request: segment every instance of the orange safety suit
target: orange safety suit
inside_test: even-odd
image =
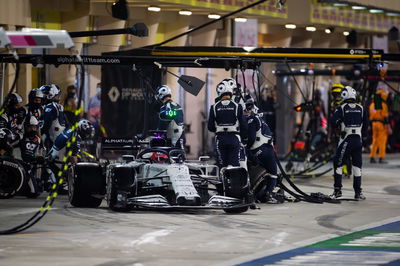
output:
[[[382,109],[378,110],[375,109],[375,104],[371,103],[369,107],[369,119],[372,123],[372,146],[370,154],[370,158],[374,158],[376,153],[379,148],[378,158],[384,158],[386,153],[386,147],[388,135],[388,125],[389,127],[388,121],[389,117],[388,108],[387,104],[385,102],[387,98],[386,92],[382,91],[383,92],[378,91],[377,93],[381,94],[382,102]]]

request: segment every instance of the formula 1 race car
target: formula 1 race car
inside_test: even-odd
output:
[[[102,143],[117,144],[127,149],[138,150],[137,155],[122,155],[123,161],[105,164],[84,162],[76,164],[71,170],[68,179],[70,205],[77,207],[98,207],[105,198],[109,208],[115,211],[128,211],[134,208],[167,209],[177,210],[182,209],[222,209],[228,213],[239,213],[247,211],[252,204],[249,186],[249,179],[246,169],[239,167],[223,168],[220,172],[216,165],[208,164],[208,157],[202,157],[194,161],[185,161],[185,155],[183,150],[171,147],[159,146],[153,142],[143,147],[143,143],[131,145],[136,141],[118,139],[106,139]]]

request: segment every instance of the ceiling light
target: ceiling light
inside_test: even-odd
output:
[[[334,3],[333,5],[336,7],[344,7],[349,5],[346,3]]]
[[[162,9],[160,7],[156,6],[150,6],[146,9],[149,11],[154,12],[158,12]]]
[[[344,36],[348,36],[350,33],[348,31],[344,31],[343,34]]]
[[[370,9],[369,12],[372,13],[383,13],[384,11],[380,9]]]
[[[316,27],[312,26],[307,26],[306,29],[306,31],[311,31],[312,32],[316,31]]]
[[[180,10],[179,13],[181,15],[189,16],[192,15],[192,11],[188,10]]]
[[[368,9],[364,6],[352,6],[352,9],[357,10],[363,10]]]
[[[389,12],[385,14],[388,16],[400,16],[400,14],[399,13]]]
[[[237,22],[247,22],[247,18],[239,17],[238,17],[234,19],[236,23]]]
[[[330,34],[332,33],[332,30],[328,28],[326,28],[325,31],[325,33]]]
[[[294,24],[287,24],[286,23],[285,28],[290,29],[296,29],[296,25]]]
[[[219,19],[221,16],[217,14],[209,14],[208,17],[210,19]]]

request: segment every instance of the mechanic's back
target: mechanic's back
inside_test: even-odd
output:
[[[216,145],[218,160],[221,167],[225,167],[229,165],[234,166],[239,166],[240,141],[247,142],[247,123],[244,117],[242,106],[232,101],[233,89],[229,84],[223,81],[217,85],[217,93],[220,100],[218,102],[211,106],[209,114],[208,127],[209,131],[216,133]]]

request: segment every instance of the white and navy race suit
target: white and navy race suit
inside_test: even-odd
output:
[[[267,171],[270,176],[267,181],[265,192],[271,193],[275,187],[277,183],[277,168],[274,151],[273,142],[273,138],[272,133],[269,127],[261,117],[257,114],[253,114],[247,117],[248,125],[248,141],[247,146],[249,158],[253,163],[261,165]]]
[[[239,159],[241,141],[246,144],[247,140],[247,123],[243,114],[242,106],[231,100],[221,100],[211,106],[209,114],[208,126],[208,130],[216,133],[216,147],[219,165],[224,168],[229,165],[234,166],[240,166]]]
[[[368,121],[364,109],[361,105],[350,99],[339,106],[337,108],[333,114],[330,121],[333,127],[340,127],[341,135],[334,159],[334,166],[335,170],[334,177],[334,186],[336,190],[340,190],[342,186],[342,166],[348,159],[350,157],[352,161],[352,168],[354,177],[353,184],[354,191],[357,193],[361,193],[361,179],[362,157],[362,132],[368,128]]]

